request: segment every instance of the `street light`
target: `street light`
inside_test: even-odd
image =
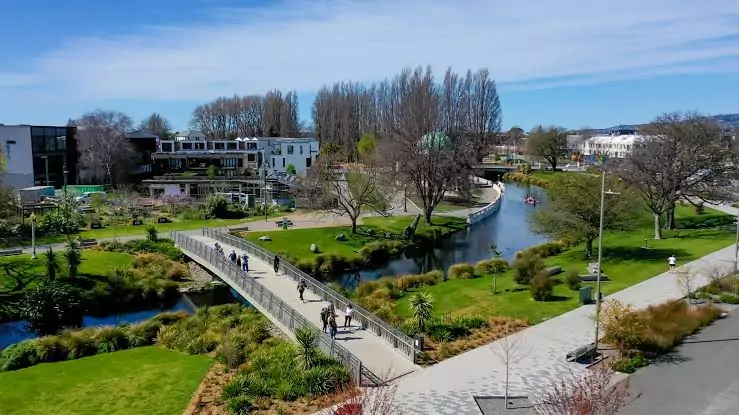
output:
[[[598,252],[598,256],[596,280],[596,317],[594,347],[594,359],[597,355],[597,351],[599,338],[599,316],[601,305],[601,285],[602,263],[602,240],[604,224],[604,217],[605,195],[619,195],[620,193],[605,190],[605,178],[606,174],[605,169],[602,171],[601,184],[600,217],[599,222]]]
[[[36,221],[36,217],[35,213],[32,212],[29,218],[30,218],[32,227],[32,259],[37,259],[36,252],[35,235]]]

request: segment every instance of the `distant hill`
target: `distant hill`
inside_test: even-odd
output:
[[[735,130],[739,130],[739,113],[735,114],[721,114],[710,117],[714,119],[721,125],[725,128],[729,128]],[[638,125],[619,125],[608,128],[602,129],[594,129],[593,131],[599,134],[608,134],[611,130],[616,129],[637,129],[643,125],[642,123]]]

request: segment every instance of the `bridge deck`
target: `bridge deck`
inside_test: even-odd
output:
[[[390,345],[370,332],[359,328],[355,322],[351,328],[343,329],[343,310],[337,310],[339,328],[336,341],[361,360],[364,366],[378,376],[383,377],[393,378],[407,374],[419,368]],[[281,273],[275,274],[272,266],[250,255],[249,264],[249,274],[262,285],[318,327],[322,326],[320,319],[320,311],[327,303],[323,301],[315,294],[307,290],[303,293],[305,301],[301,302],[296,284]],[[205,236],[190,236],[190,237],[211,247],[215,245],[215,240]],[[226,255],[234,249],[240,256],[241,252],[233,246],[220,242]],[[208,263],[202,265],[210,268]],[[188,254],[187,250],[183,251]]]

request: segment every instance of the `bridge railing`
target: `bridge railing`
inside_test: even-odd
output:
[[[377,335],[399,351],[404,356],[415,363],[417,350],[413,339],[367,310],[344,297],[306,273],[286,261],[280,261],[280,268],[284,270],[286,276],[297,283],[302,280],[306,281],[307,289],[320,297],[324,300],[332,302],[337,309],[344,309],[351,303],[355,312],[353,319],[359,323],[366,329]],[[208,228],[203,228],[203,235],[232,246],[269,264],[273,261],[275,254],[255,244],[243,239]]]
[[[197,256],[214,266],[249,296],[248,300],[253,301],[273,317],[280,321],[285,327],[293,333],[299,328],[306,327],[314,330],[317,334],[318,346],[324,353],[335,358],[347,367],[355,381],[361,383],[366,379],[376,386],[378,377],[366,368],[359,359],[345,348],[328,337],[316,326],[249,275],[241,270],[224,256],[205,244],[192,238],[177,232],[172,232],[173,238],[179,247]]]

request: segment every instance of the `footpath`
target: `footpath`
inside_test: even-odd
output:
[[[504,391],[505,365],[493,351],[501,348],[504,343],[500,340],[454,357],[398,380],[397,402],[407,414],[479,415],[480,411],[473,397],[502,396]],[[593,342],[595,326],[593,319],[595,312],[595,305],[586,305],[514,334],[517,344],[516,359],[510,363],[509,395],[535,396],[550,389],[557,381],[572,376],[583,376],[585,369],[583,365],[567,362],[565,357],[568,352]],[[639,308],[685,297],[677,282],[677,274],[669,271],[606,297],[605,300],[616,299]],[[710,283],[709,275],[719,270],[727,273],[734,268],[735,246],[727,247],[679,267],[677,271],[687,271],[696,276],[695,288]],[[714,208],[737,216],[739,210],[729,206],[721,205]]]

